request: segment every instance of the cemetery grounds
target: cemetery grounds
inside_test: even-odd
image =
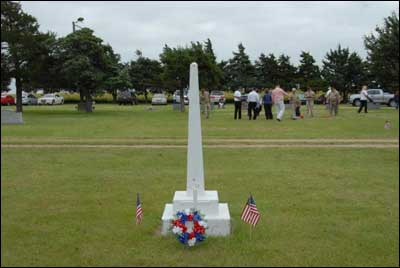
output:
[[[210,238],[194,248],[185,248],[172,236],[160,236],[161,216],[165,203],[171,202],[174,192],[186,188],[186,160],[187,114],[173,111],[170,105],[149,110],[147,105],[123,106],[98,104],[93,114],[80,113],[74,110],[74,105],[35,107],[24,107],[24,125],[1,125],[1,266],[271,266],[399,266],[399,112],[387,107],[358,115],[354,107],[342,105],[337,118],[329,118],[323,106],[316,106],[316,118],[290,121],[291,110],[286,110],[284,122],[265,121],[263,113],[257,121],[248,121],[244,110],[242,121],[234,121],[232,104],[221,110],[213,110],[209,120],[202,119],[205,171],[205,185],[207,190],[218,190],[220,202],[228,202],[232,220],[232,235],[226,238]],[[239,219],[250,191],[254,197],[258,208],[262,215],[250,238],[249,227]],[[144,217],[141,225],[135,226],[135,206],[137,191],[141,195]],[[384,129],[385,120],[390,120],[392,129]]]

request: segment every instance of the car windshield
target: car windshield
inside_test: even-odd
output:
[[[163,98],[164,96],[164,94],[155,94],[154,97],[159,98]]]
[[[212,90],[211,95],[223,95],[223,92],[221,91],[213,91]]]
[[[43,96],[47,98],[54,97],[54,94],[47,94]]]

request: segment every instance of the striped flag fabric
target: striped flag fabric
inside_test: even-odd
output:
[[[137,193],[136,210],[136,224],[140,224],[142,220],[142,217],[143,213],[140,200],[139,193]]]
[[[260,218],[260,214],[257,208],[254,200],[251,194],[250,197],[249,197],[245,207],[244,208],[241,217],[241,219],[245,222],[254,226],[257,224]]]

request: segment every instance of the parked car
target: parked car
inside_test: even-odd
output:
[[[374,103],[384,104],[389,106],[391,107],[395,107],[396,103],[394,98],[394,94],[392,94],[385,92],[381,89],[371,89],[367,90],[368,94]],[[350,103],[354,106],[360,106],[361,103],[360,98],[360,94],[351,94],[349,98],[349,103]]]
[[[176,103],[180,103],[180,90],[176,90],[173,95],[173,101]],[[188,92],[185,88],[184,90],[184,104],[187,105],[189,104]]]
[[[210,102],[213,103],[218,103],[220,102],[225,103],[226,101],[226,99],[223,91],[211,91],[210,98]]]
[[[125,90],[119,91],[117,93],[117,103],[120,105],[124,104],[124,105],[128,104],[133,105],[133,104],[137,104],[137,99],[136,92],[133,90],[127,89],[129,90]]]
[[[24,94],[22,97],[22,104],[25,105],[34,105],[38,104],[38,99],[35,95],[31,94]]]
[[[42,97],[38,99],[37,103],[40,105],[45,105],[45,104],[49,105],[62,104],[64,103],[64,98],[61,96],[57,94],[47,94]]]
[[[3,94],[5,95],[1,95],[1,105],[7,105],[7,106],[11,105],[15,105],[15,99],[10,95],[9,95]]]
[[[166,105],[167,103],[167,96],[166,98],[165,94],[154,94],[152,98],[152,105],[158,105],[156,104],[162,105]]]

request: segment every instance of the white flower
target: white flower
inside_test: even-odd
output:
[[[182,230],[183,231],[181,227],[175,226],[174,226],[172,230],[173,233],[176,234],[180,234],[178,235],[182,234]]]
[[[190,247],[195,245],[196,241],[196,238],[195,237],[193,238],[189,240],[188,239],[188,244]]]
[[[207,228],[207,223],[204,221],[199,221],[199,223],[198,221],[199,225],[205,227],[203,228]]]

